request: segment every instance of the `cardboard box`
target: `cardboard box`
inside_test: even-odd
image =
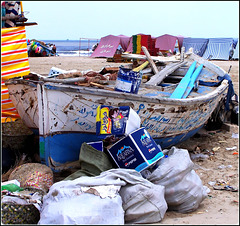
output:
[[[99,137],[100,138],[104,138],[107,136],[112,135],[121,136],[126,135],[139,128],[140,128],[140,125],[141,121],[139,116],[133,109],[128,106],[112,107],[113,106],[101,105],[97,107],[96,124],[96,133]]]
[[[153,164],[164,156],[162,151],[144,127],[143,127],[134,131],[127,136],[123,138],[110,147],[108,150],[109,153],[119,168],[135,169],[136,171],[140,172]]]
[[[93,146],[92,147],[100,151],[103,151],[103,142],[101,141],[98,141],[94,142],[90,142],[86,144]]]

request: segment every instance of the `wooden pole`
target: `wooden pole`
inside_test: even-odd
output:
[[[22,1],[20,1],[20,3],[22,18],[24,15],[23,8]]]
[[[157,74],[158,72],[158,70],[149,53],[146,47],[144,46],[141,47],[144,53],[147,58],[147,59],[149,62],[153,70],[154,74]]]

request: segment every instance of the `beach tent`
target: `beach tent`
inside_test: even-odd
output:
[[[209,58],[213,60],[229,60],[230,52],[231,51],[233,50],[233,42],[234,42],[233,38],[210,38],[206,49],[203,55],[203,58],[207,59]]]
[[[239,59],[239,44],[238,41],[234,50],[234,53],[232,59]]]
[[[129,44],[130,38],[129,36],[122,35],[118,35],[119,38],[120,36],[120,44],[124,51],[126,51]]]
[[[15,120],[20,117],[9,96],[8,88],[5,84],[5,81],[11,78],[16,77],[21,77],[30,74],[30,68],[28,58],[27,48],[26,31],[24,26],[18,26],[20,27],[2,28],[1,31],[1,111],[2,115],[1,119],[2,123],[11,120],[9,119]]]
[[[182,47],[183,46],[183,42],[184,38],[187,38],[184,36],[179,35],[177,36],[178,44],[178,48],[180,52]]]
[[[158,48],[160,52],[161,51],[167,51],[171,50],[173,54],[174,51],[176,42],[179,39],[175,36],[170,35],[166,34],[165,34],[156,38],[155,48]]]
[[[108,58],[113,57],[116,51],[119,46],[120,45],[125,52],[130,39],[130,37],[122,35],[117,36],[111,35],[107,35],[109,36],[102,37],[97,47],[91,55],[91,57],[104,57]]]
[[[238,38],[233,38],[233,48],[235,49],[237,45],[238,41]]]
[[[189,52],[187,51],[191,48],[193,48],[193,53],[202,57],[207,47],[209,40],[210,39],[200,38],[184,38],[183,41],[183,47],[185,47],[185,52]]]
[[[156,55],[155,43],[156,37],[150,36],[152,35],[147,35],[142,33],[138,33],[140,34],[132,35],[130,38],[129,44],[127,49],[126,52],[140,54],[144,54],[142,50],[141,51],[141,46],[145,46],[148,50],[151,56],[152,55]]]

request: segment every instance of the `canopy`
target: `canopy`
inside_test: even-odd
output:
[[[239,59],[239,44],[238,41],[234,50],[234,53],[232,59]]]
[[[148,50],[150,54],[151,55],[155,55],[157,54],[156,50],[157,50],[155,47],[155,43],[156,37],[150,36],[152,35],[147,35],[142,33],[138,33],[140,34],[132,35],[130,38],[129,44],[127,49],[126,52],[140,54],[144,54],[141,48],[143,46],[145,46]]]
[[[177,38],[176,36],[172,36],[172,35],[165,34],[165,35],[160,36],[156,38],[155,48],[159,48],[159,51],[166,51],[171,50],[173,54],[174,51]]]
[[[183,45],[185,48],[185,52],[186,52],[191,48],[193,48],[193,53],[202,57],[207,47],[209,39],[201,38],[184,38],[183,41]]]
[[[92,53],[91,57],[113,57],[119,45],[123,48],[124,51],[126,51],[130,38],[130,37],[122,35],[117,36],[111,35],[107,35],[109,36],[102,37],[97,47],[93,53]]]
[[[180,35],[177,36],[178,42],[178,46],[180,53],[181,51],[181,49],[183,45],[183,41],[185,37]]]
[[[210,38],[207,46],[206,50],[203,55],[203,58],[207,59],[209,58],[213,60],[229,60],[230,52],[233,48],[233,38]]]

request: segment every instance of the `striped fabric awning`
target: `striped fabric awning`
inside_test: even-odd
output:
[[[9,97],[8,89],[5,84],[5,81],[11,78],[16,77],[28,75],[30,72],[27,50],[26,33],[24,25],[19,27],[5,28],[1,28],[1,80],[2,78],[1,87],[1,96],[2,118],[2,123],[8,121],[7,116],[11,117],[13,121],[17,118],[19,118],[17,111]]]

